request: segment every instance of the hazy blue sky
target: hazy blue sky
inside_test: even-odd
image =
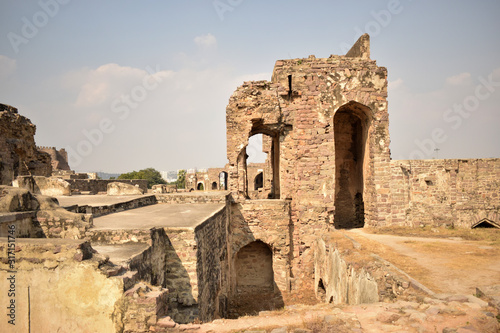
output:
[[[435,158],[434,145],[439,148],[439,158],[500,157],[500,0],[466,1],[462,0],[424,1],[408,0],[326,1],[214,0],[138,1],[51,0],[29,1],[2,0],[0,8],[0,102],[12,105],[37,125],[36,141],[38,145],[63,147],[73,153],[69,164],[78,171],[124,172],[149,167],[166,170],[223,166],[226,162],[225,108],[232,92],[246,79],[270,79],[275,61],[279,59],[300,58],[313,54],[320,58],[342,53],[364,32],[371,34],[371,57],[389,70],[389,105],[392,158]]]

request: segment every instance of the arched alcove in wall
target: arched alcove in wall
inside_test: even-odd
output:
[[[236,260],[235,264],[236,268],[236,280],[237,288],[249,292],[268,292],[273,291],[274,285],[274,277],[272,259],[272,251],[268,245],[261,241],[255,241],[240,249],[236,256]]]

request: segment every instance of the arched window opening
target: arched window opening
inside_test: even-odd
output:
[[[253,133],[249,139],[249,143],[240,154],[238,166],[240,176],[239,183],[239,188],[248,199],[279,199],[280,195],[279,172],[279,136],[269,130],[258,128],[254,128]]]
[[[200,182],[199,184],[198,182],[197,189],[197,190],[202,191],[204,191],[204,186],[202,182]]]
[[[228,189],[227,185],[228,177],[228,173],[224,171],[221,171],[219,175],[219,179],[220,189],[222,190],[226,190]]]
[[[215,182],[212,182],[212,190],[217,190],[218,189],[217,182],[213,181]]]

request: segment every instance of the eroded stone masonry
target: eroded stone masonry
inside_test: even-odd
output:
[[[360,261],[356,254],[356,245],[334,230],[394,225],[412,227],[425,225],[467,228],[500,226],[500,159],[414,160],[391,160],[387,92],[387,70],[371,60],[369,35],[363,35],[346,55],[276,61],[271,81],[244,82],[231,96],[226,111],[228,165],[222,168],[187,171],[185,193],[176,193],[175,187],[157,186],[148,195],[145,181],[133,180],[118,184],[70,172],[65,151],[52,148],[37,149],[33,138],[35,126],[12,107],[0,104],[0,169],[1,183],[0,192],[0,280],[5,283],[9,268],[8,226],[14,225],[21,240],[16,244],[17,280],[22,300],[36,293],[30,309],[25,301],[18,306],[19,318],[26,318],[30,312],[32,324],[46,331],[140,332],[196,329],[191,323],[197,321],[208,322],[218,318],[234,318],[257,311],[280,308],[296,295],[317,297],[321,301],[337,304],[352,304],[394,300],[416,287],[409,277],[391,265],[369,256]],[[249,139],[256,134],[263,135],[262,151],[268,155],[265,163],[247,164]],[[108,202],[94,205],[73,202],[61,208],[55,199],[43,194],[65,197],[82,194]],[[111,195],[138,194],[133,198],[110,201]],[[0,321],[0,331],[10,330],[5,321]],[[20,328],[27,329],[28,321],[20,321]],[[143,209],[156,205],[152,211]]]
[[[34,139],[36,127],[29,119],[19,114],[16,108],[0,103],[0,185],[11,185],[13,180],[17,177],[23,175],[30,175],[51,176],[52,169],[51,164],[51,159],[49,155],[37,149]]]
[[[271,81],[247,81],[234,92],[227,108],[227,145],[229,189],[239,204],[248,204],[253,181],[246,166],[246,150],[249,138],[256,134],[263,134],[270,143],[269,153],[271,182],[270,197],[289,203],[290,227],[280,229],[283,238],[291,237],[289,267],[291,289],[310,283],[312,271],[312,244],[317,237],[330,228],[376,227],[390,225],[416,226],[421,225],[449,225],[470,228],[482,223],[499,226],[500,222],[500,159],[440,160],[396,161],[390,158],[387,95],[387,70],[370,59],[369,35],[363,35],[345,56],[334,55],[321,59],[311,56],[305,59],[280,60],[276,62]],[[257,215],[259,227],[275,230],[274,221]]]

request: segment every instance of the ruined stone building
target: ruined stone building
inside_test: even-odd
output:
[[[48,154],[51,158],[51,162],[53,171],[58,171],[63,170],[67,171],[71,170],[69,165],[68,162],[68,155],[65,149],[63,148],[59,150],[54,147],[38,147],[38,151],[39,150]]]
[[[422,225],[462,227],[500,227],[500,159],[414,160],[391,160],[387,92],[387,70],[370,58],[370,36],[363,35],[346,55],[315,58],[277,60],[271,80],[244,82],[231,96],[226,111],[228,165],[223,168],[189,171],[186,176],[186,193],[157,193],[103,205],[94,206],[67,201],[66,212],[51,199],[31,192],[43,184],[60,184],[62,180],[47,182],[30,177],[30,191],[5,186],[0,188],[0,237],[6,237],[7,224],[15,224],[21,238],[17,244],[18,280],[40,296],[30,301],[41,310],[31,312],[23,302],[18,313],[33,315],[33,321],[52,331],[72,331],[86,329],[90,331],[147,332],[156,327],[173,327],[177,324],[240,316],[245,303],[251,302],[261,311],[283,306],[289,294],[325,293],[321,299],[337,304],[375,302],[411,285],[381,263],[373,272],[344,264],[335,246],[323,238],[327,232],[344,228],[378,227],[392,225],[415,227]],[[51,160],[48,154],[38,152],[34,144],[34,125],[10,108],[0,113],[0,167],[3,184],[10,185],[14,177],[36,173],[51,176]],[[71,193],[97,194],[106,192],[110,181],[67,179],[63,187]],[[247,164],[249,139],[258,133],[264,136],[262,150],[267,153],[266,162],[259,164]],[[0,260],[0,280],[4,281],[9,267]],[[7,238],[0,238],[0,254],[7,254]],[[18,292],[26,300],[29,291],[26,287]],[[50,316],[59,322],[45,322],[43,316]],[[146,187],[145,183],[130,183],[131,187]],[[143,210],[150,205],[156,205],[153,210]]]
[[[286,268],[274,277],[283,292],[312,282],[312,246],[315,238],[329,228],[352,228],[397,225],[412,227],[420,225],[449,225],[470,228],[483,223],[500,226],[500,159],[426,160],[391,160],[387,92],[387,69],[379,66],[370,57],[369,35],[363,35],[346,55],[319,59],[313,56],[303,59],[277,60],[270,81],[247,81],[232,94],[226,111],[228,172],[229,188],[235,200],[231,225],[242,236],[233,234],[233,246],[235,253],[251,239],[262,241],[269,246],[273,254],[273,265]],[[271,187],[269,197],[276,200],[257,201],[250,200],[253,180],[246,163],[246,150],[249,138],[262,133],[270,144],[269,151]]]
[[[185,189],[189,191],[224,191],[228,190],[228,165],[224,168],[213,168],[194,170],[196,169],[188,169],[186,175]],[[247,165],[247,174],[251,184],[248,192],[249,198],[256,199],[267,199],[271,189],[270,162],[269,158],[263,163],[251,163]]]

